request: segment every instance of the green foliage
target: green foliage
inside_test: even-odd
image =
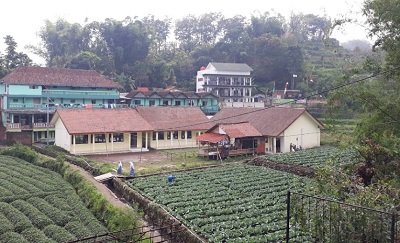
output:
[[[43,231],[48,238],[50,238],[56,242],[66,242],[74,240],[76,240],[76,237],[70,233],[65,229],[57,225],[49,225],[44,228]]]
[[[352,158],[356,157],[356,151],[353,149],[340,149],[336,147],[330,146],[323,146],[316,148],[312,148],[294,152],[281,154],[269,154],[262,156],[268,160],[269,160],[281,163],[285,163],[305,166],[307,167],[316,168],[323,167],[328,161],[333,161],[339,165],[347,164],[352,163]]]
[[[77,221],[69,221],[64,227],[67,231],[74,235],[79,239],[94,235],[94,233],[90,232],[81,222]]]
[[[0,242],[3,243],[30,243],[29,241],[25,239],[22,235],[15,232],[7,232],[1,235],[0,236]]]
[[[86,207],[90,209],[96,217],[104,222],[108,229],[113,231],[125,229],[128,227],[134,227],[138,225],[141,215],[136,208],[133,210],[130,209],[128,210],[118,208],[110,204],[98,190],[81,175],[75,171],[67,171],[64,175],[65,179],[72,184],[83,202],[85,203]]]
[[[15,157],[20,158],[26,161],[31,163],[35,163],[37,161],[38,157],[38,155],[32,149],[27,146],[23,145],[19,143],[17,143],[11,147],[7,149],[2,150],[1,153],[2,155],[6,155]]]
[[[197,233],[206,238],[211,242],[221,242],[225,239],[230,242],[262,242],[267,238],[274,242],[283,241],[285,236],[286,195],[288,190],[302,190],[306,184],[313,182],[309,179],[298,177],[291,174],[257,166],[243,165],[232,165],[228,166],[174,173],[176,181],[169,184],[166,174],[133,179],[126,182],[131,187],[140,192],[154,202],[160,205]],[[148,211],[152,211],[151,205]]]
[[[11,205],[27,216],[30,219],[34,226],[38,228],[38,229],[42,229],[46,226],[54,223],[46,214],[41,212],[38,208],[22,200],[17,200],[13,202],[12,201]]]
[[[44,233],[44,232],[36,228],[28,228],[21,232],[21,235],[31,243],[56,243],[56,242],[48,238]]]
[[[327,87],[342,73],[347,73],[348,69],[361,61],[366,54],[356,54],[342,48],[337,40],[329,38],[333,30],[348,20],[333,20],[311,14],[293,14],[288,22],[281,14],[266,12],[255,14],[248,18],[238,15],[228,18],[219,13],[209,13],[198,16],[189,15],[173,21],[169,18],[157,19],[150,15],[142,19],[126,17],[123,21],[108,18],[101,22],[96,21],[83,24],[70,23],[63,19],[59,19],[54,22],[46,20],[39,33],[41,40],[40,46],[31,47],[35,53],[43,57],[48,66],[59,66],[71,68],[93,69],[112,78],[117,78],[123,75],[127,77],[123,83],[124,90],[128,92],[133,88],[131,80],[135,79],[135,85],[161,88],[171,85],[186,89],[193,88],[195,72],[210,62],[246,63],[253,67],[257,85],[264,86],[275,79],[281,88],[294,74],[298,75],[295,87],[302,87],[307,93]],[[175,40],[171,41],[167,37],[174,33]],[[318,82],[308,83],[311,76]]]

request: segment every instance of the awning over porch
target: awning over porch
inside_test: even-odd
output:
[[[195,138],[196,140],[206,142],[213,143],[217,143],[223,140],[228,139],[228,136],[224,134],[210,133],[203,133]]]

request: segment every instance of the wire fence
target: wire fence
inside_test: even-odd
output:
[[[316,196],[308,195],[289,191],[287,195],[287,215],[286,242],[322,242],[329,243],[360,242],[364,243],[375,242],[400,242],[398,224],[399,218],[397,214],[332,200]]]

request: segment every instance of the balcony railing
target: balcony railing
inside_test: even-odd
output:
[[[6,128],[7,130],[11,130],[32,129],[40,129],[47,128],[47,123],[39,122],[38,123],[34,123],[31,125],[23,125],[20,123],[8,123],[6,124]],[[54,128],[54,125],[50,124],[49,123],[49,128]]]
[[[87,108],[98,109],[125,108],[134,107],[134,105],[126,104],[74,104],[50,104],[48,109],[53,111],[56,109],[80,109]],[[48,108],[46,104],[10,104],[8,107],[9,110],[39,110],[44,111]]]
[[[112,96],[112,98],[117,98],[119,97],[119,93],[115,90],[109,91],[81,91],[63,90],[43,90],[43,95],[45,96],[58,97],[80,97],[84,96],[89,97],[95,97]]]

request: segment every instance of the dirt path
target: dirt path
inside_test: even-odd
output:
[[[119,199],[106,185],[95,180],[93,176],[82,168],[78,166],[71,164],[70,165],[74,170],[79,172],[81,175],[85,176],[86,179],[95,186],[100,193],[102,193],[108,202],[117,207],[127,207],[128,205],[120,200]],[[157,242],[165,242],[165,239],[163,239],[158,231],[154,231],[151,233],[149,233],[149,236],[152,236],[152,242],[156,243]],[[141,225],[146,226],[141,230],[145,231],[149,231],[151,227],[146,221],[143,221]]]
[[[118,198],[106,185],[95,180],[93,176],[86,171],[80,167],[72,164],[69,165],[74,169],[74,170],[79,171],[80,174],[84,176],[85,176],[86,179],[94,185],[112,205],[119,207],[126,207],[127,205]]]

